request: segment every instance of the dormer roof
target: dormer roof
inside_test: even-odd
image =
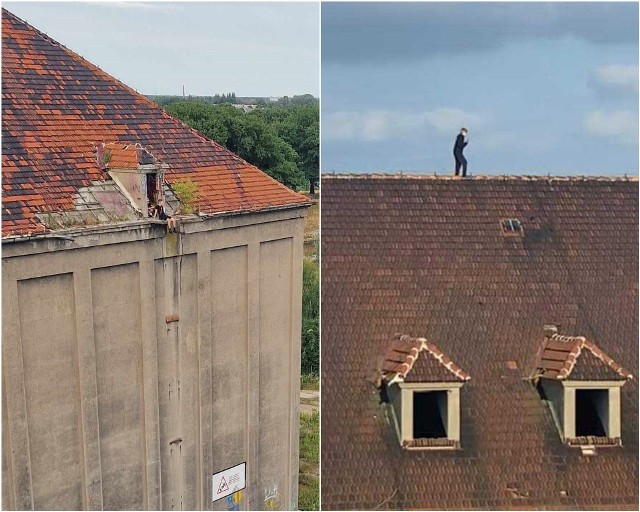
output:
[[[391,342],[384,356],[381,369],[382,379],[387,385],[399,382],[464,382],[471,378],[434,344],[423,338],[414,338],[410,336],[397,334]]]
[[[569,336],[554,334],[545,337],[539,350],[534,377],[555,380],[625,380],[633,378],[632,374],[597,346],[595,342],[581,336]]]
[[[150,151],[138,143],[107,142],[109,143],[102,143],[97,145],[97,152],[98,164],[102,160],[105,167],[109,169],[130,169],[137,170],[142,166],[154,165],[157,166],[161,163]]]

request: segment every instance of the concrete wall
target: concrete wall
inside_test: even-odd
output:
[[[297,507],[298,423],[303,225],[304,208],[185,222],[182,235],[166,235],[164,226],[136,221],[116,228],[97,227],[72,233],[73,241],[52,238],[36,241],[3,243],[3,418],[2,505],[4,509],[230,509],[226,499],[212,503],[211,474],[247,461],[247,486],[238,505],[240,510]]]

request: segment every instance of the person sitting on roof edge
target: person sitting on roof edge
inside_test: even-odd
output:
[[[455,176],[459,176],[460,172],[460,168],[462,167],[462,177],[466,177],[467,173],[467,161],[463,154],[463,149],[467,146],[468,142],[468,130],[463,127],[458,135],[457,135],[454,147],[455,169]]]
[[[176,215],[180,213],[180,208],[175,209],[172,216],[167,215],[164,209],[163,200],[159,199],[157,203],[153,217],[164,221],[165,219],[167,222],[167,232],[172,233],[177,233],[177,219],[175,219],[173,215]]]

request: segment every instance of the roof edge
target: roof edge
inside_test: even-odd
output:
[[[404,362],[399,366],[405,368],[400,371],[390,372],[396,374],[390,379],[383,377],[388,386],[395,383],[403,382],[406,377],[412,369],[421,352],[426,352],[459,380],[463,382],[469,381],[472,378],[458,366],[434,344],[430,342],[425,338],[414,338],[408,335],[397,334],[394,338],[394,341],[403,341],[409,343],[417,343],[419,347],[413,347],[407,355]]]
[[[422,174],[415,171],[409,172],[398,171],[389,173],[383,172],[364,173],[352,172],[353,173],[345,172],[338,173],[332,172],[321,172],[321,179],[362,180],[384,179],[431,180],[456,181],[468,182],[469,181],[507,181],[511,180],[520,181],[565,181],[574,182],[593,181],[616,182],[640,182],[639,177],[635,175],[631,176],[626,174],[614,176],[596,175],[565,175],[541,174],[519,175],[512,174],[480,175],[468,176],[463,178],[449,174],[439,174],[435,172],[428,174]]]

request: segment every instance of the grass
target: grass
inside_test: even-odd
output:
[[[319,202],[316,200],[312,206],[310,207],[305,220],[304,237],[306,239],[317,239],[318,235],[319,227]]]
[[[319,510],[319,413],[315,412],[310,414],[301,414],[300,421],[300,458],[298,502],[299,510],[306,511]]]
[[[319,377],[315,375],[303,374],[301,376],[301,381],[300,390],[319,390]]]

